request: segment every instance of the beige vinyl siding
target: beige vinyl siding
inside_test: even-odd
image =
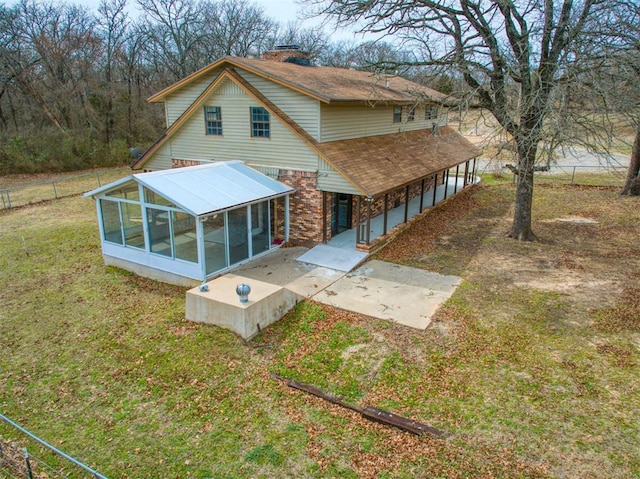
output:
[[[176,92],[170,95],[165,98],[165,108],[167,128],[171,126],[193,103],[211,83],[216,77],[220,70],[215,70],[209,74],[190,83],[181,88]]]
[[[393,123],[393,105],[386,106],[346,105],[329,105],[321,104],[321,111],[322,133],[320,142],[324,142],[395,133],[428,128],[432,127],[433,120],[425,120],[425,110],[423,106],[416,107],[414,121],[408,122],[407,117],[408,106],[403,109],[402,123]],[[446,117],[440,113],[438,121],[440,125]]]
[[[168,169],[172,168],[172,161],[169,143],[165,143],[153,154],[152,158],[143,165],[143,169],[154,171]]]
[[[358,195],[362,195],[362,192],[357,189],[356,187],[340,174],[329,164],[318,156],[318,190],[324,191]]]
[[[305,95],[253,74],[239,69],[238,73],[249,82],[258,90],[281,109],[313,137],[318,140],[319,130],[318,126],[319,118],[319,102],[316,100]]]
[[[252,138],[250,134],[251,125],[250,118],[250,107],[260,105],[235,84],[229,80],[225,80],[204,103],[204,105],[221,107],[223,135],[206,135],[203,108],[199,108],[172,137],[169,141],[171,158],[175,159],[217,161],[223,161],[235,159],[253,164],[305,171],[317,171],[317,156],[307,146],[273,115],[270,116],[270,138]]]

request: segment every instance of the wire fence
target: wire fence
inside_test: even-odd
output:
[[[0,438],[0,476],[12,478],[41,479],[79,479],[83,478],[108,479],[98,472],[43,440],[5,416],[0,413],[0,420],[21,433],[29,443],[29,448],[7,440]],[[34,455],[35,450],[38,455]]]
[[[81,194],[126,176],[131,171],[127,166],[113,169],[103,170],[71,176],[56,178],[51,180],[34,182],[18,186],[0,189],[0,209],[9,209],[50,200]],[[535,178],[536,183],[555,184],[559,185],[566,184],[577,185],[622,187],[626,177],[626,168],[608,165],[554,165],[547,171],[540,171],[536,173]],[[479,173],[491,173],[497,175],[509,175],[508,171],[498,164],[488,163],[479,167]]]
[[[622,188],[626,179],[627,171],[627,167],[620,165],[587,164],[581,165],[567,165],[557,164],[552,166],[546,171],[535,171],[534,180],[536,184],[566,185],[585,186],[616,187]],[[483,174],[488,174],[502,178],[511,178],[514,184],[517,178],[504,165],[494,162],[484,162],[478,169],[478,173]]]
[[[625,181],[627,172],[624,168],[601,165],[573,165],[569,166],[557,165],[546,171],[541,171],[536,173],[535,180],[537,183],[550,184],[567,184],[581,186],[589,186],[622,187]]]
[[[130,168],[124,167],[110,169],[64,177],[58,177],[50,180],[33,182],[22,185],[0,189],[0,209],[9,209],[50,200],[81,194],[123,177],[130,173]]]

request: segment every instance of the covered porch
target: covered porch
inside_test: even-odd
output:
[[[333,237],[324,244],[317,245],[297,259],[302,262],[346,272],[351,270],[364,261],[369,256],[369,252],[388,238],[388,234],[397,227],[407,222],[414,217],[470,186],[479,182],[479,178],[475,175],[476,161],[474,160],[464,167],[460,166],[434,176],[431,188],[412,198],[407,202],[394,208],[389,208],[381,215],[365,217],[368,210],[366,202],[361,201],[361,207],[367,208],[362,213],[360,227],[347,229]],[[464,176],[457,176],[456,172],[464,172]],[[422,188],[422,180],[418,182]]]
[[[426,210],[445,200],[478,181],[475,175],[476,167],[476,158],[452,168],[436,173],[431,176],[382,195],[371,197],[358,197],[356,209],[356,227],[332,238],[329,244],[336,246],[341,245],[346,246],[348,241],[362,251],[368,251],[372,248],[394,228]],[[394,201],[390,203],[390,199],[395,197]]]
[[[431,130],[417,130],[385,135],[345,140],[322,144],[323,151],[331,161],[331,166],[350,182],[347,186],[329,182],[320,185],[322,192],[322,244],[340,245],[369,252],[395,227],[429,207],[474,183],[479,150],[450,127],[438,127]]]

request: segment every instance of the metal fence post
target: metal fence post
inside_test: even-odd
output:
[[[572,186],[574,184],[574,180],[576,171],[576,167],[574,165],[573,170],[571,182]]]
[[[29,459],[29,454],[27,449],[26,447],[24,448],[25,460],[26,470],[28,479],[33,479],[33,476],[31,467]]]
[[[101,187],[101,183],[99,173],[97,172],[95,172],[95,174],[97,181],[98,187]]]
[[[7,417],[0,413],[0,420],[4,421],[11,426],[25,434],[29,437],[56,454],[71,462],[82,469],[91,474],[98,479],[107,479],[106,477],[93,469],[77,460],[53,446],[16,423]],[[29,474],[29,479],[33,479],[30,469],[30,465],[28,459],[28,453],[25,447],[25,457]]]
[[[54,195],[55,199],[58,199],[57,191],[55,183],[55,181],[53,181],[52,184],[54,192]]]

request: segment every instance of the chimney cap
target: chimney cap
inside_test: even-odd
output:
[[[300,50],[300,46],[296,44],[284,44],[282,45],[277,45],[275,48],[275,50]]]

